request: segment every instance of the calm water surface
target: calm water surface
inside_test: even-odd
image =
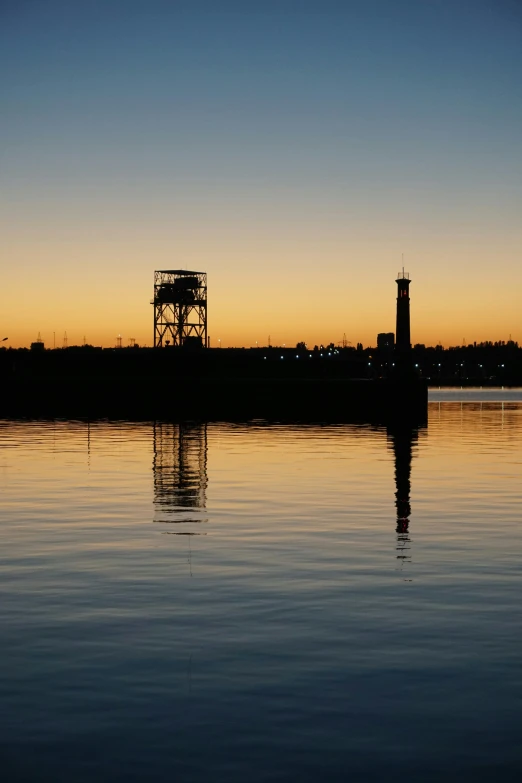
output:
[[[415,431],[349,426],[50,422],[0,421],[0,755],[3,780],[12,781],[356,781],[519,780],[522,773],[521,555],[522,395],[494,401],[486,394],[482,402],[430,402],[429,427]]]

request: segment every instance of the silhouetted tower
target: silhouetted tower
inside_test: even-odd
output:
[[[409,273],[405,273],[403,268],[402,272],[399,272],[396,281],[398,289],[397,294],[396,328],[395,345],[395,361],[397,372],[402,373],[408,372],[412,369],[410,327],[410,305],[409,288],[410,282]]]
[[[207,273],[182,270],[155,270],[154,285],[154,344],[154,348],[172,346],[179,347],[184,345],[207,346]]]
[[[397,298],[396,333],[396,348],[401,351],[408,351],[411,349],[410,328],[410,309],[409,286],[410,284],[409,273],[405,273],[403,268],[402,272],[398,273],[396,281],[398,287]]]

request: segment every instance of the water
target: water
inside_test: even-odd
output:
[[[428,428],[406,432],[359,426],[186,424],[0,421],[0,754],[3,776],[7,781],[310,781],[471,780],[519,781],[522,770],[521,551],[522,394],[492,402],[490,392],[472,402],[430,402]]]

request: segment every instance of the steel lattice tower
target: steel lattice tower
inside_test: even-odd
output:
[[[182,270],[160,270],[154,272],[154,298],[152,302],[154,306],[154,347],[196,345],[207,347],[207,273]]]

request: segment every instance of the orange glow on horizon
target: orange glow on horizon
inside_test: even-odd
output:
[[[153,274],[155,269],[186,268],[208,272],[208,330],[212,347],[250,346],[267,345],[269,334],[272,345],[293,345],[304,340],[309,345],[343,341],[374,347],[378,332],[395,332],[396,277],[400,256],[383,238],[364,241],[341,236],[311,242],[304,228],[300,239],[272,236],[256,246],[251,229],[238,232],[234,242],[212,235],[204,239],[189,231],[175,242],[157,240],[152,250],[144,237],[110,242],[61,243],[52,237],[40,243],[11,234],[7,249],[11,262],[2,279],[2,320],[0,337],[9,336],[6,346],[27,347],[40,333],[47,347],[61,347],[65,331],[70,345],[89,344],[114,347],[120,334],[124,347],[132,337],[140,345],[153,345]],[[492,275],[486,264],[491,246],[475,242],[453,247],[451,255],[439,241],[428,255],[419,239],[406,256],[405,267],[411,277],[411,337],[413,343],[453,345],[491,340],[522,340],[518,292],[522,289],[522,267],[515,267],[508,283],[502,275]],[[497,249],[498,265],[510,263],[515,251],[514,240]]]

